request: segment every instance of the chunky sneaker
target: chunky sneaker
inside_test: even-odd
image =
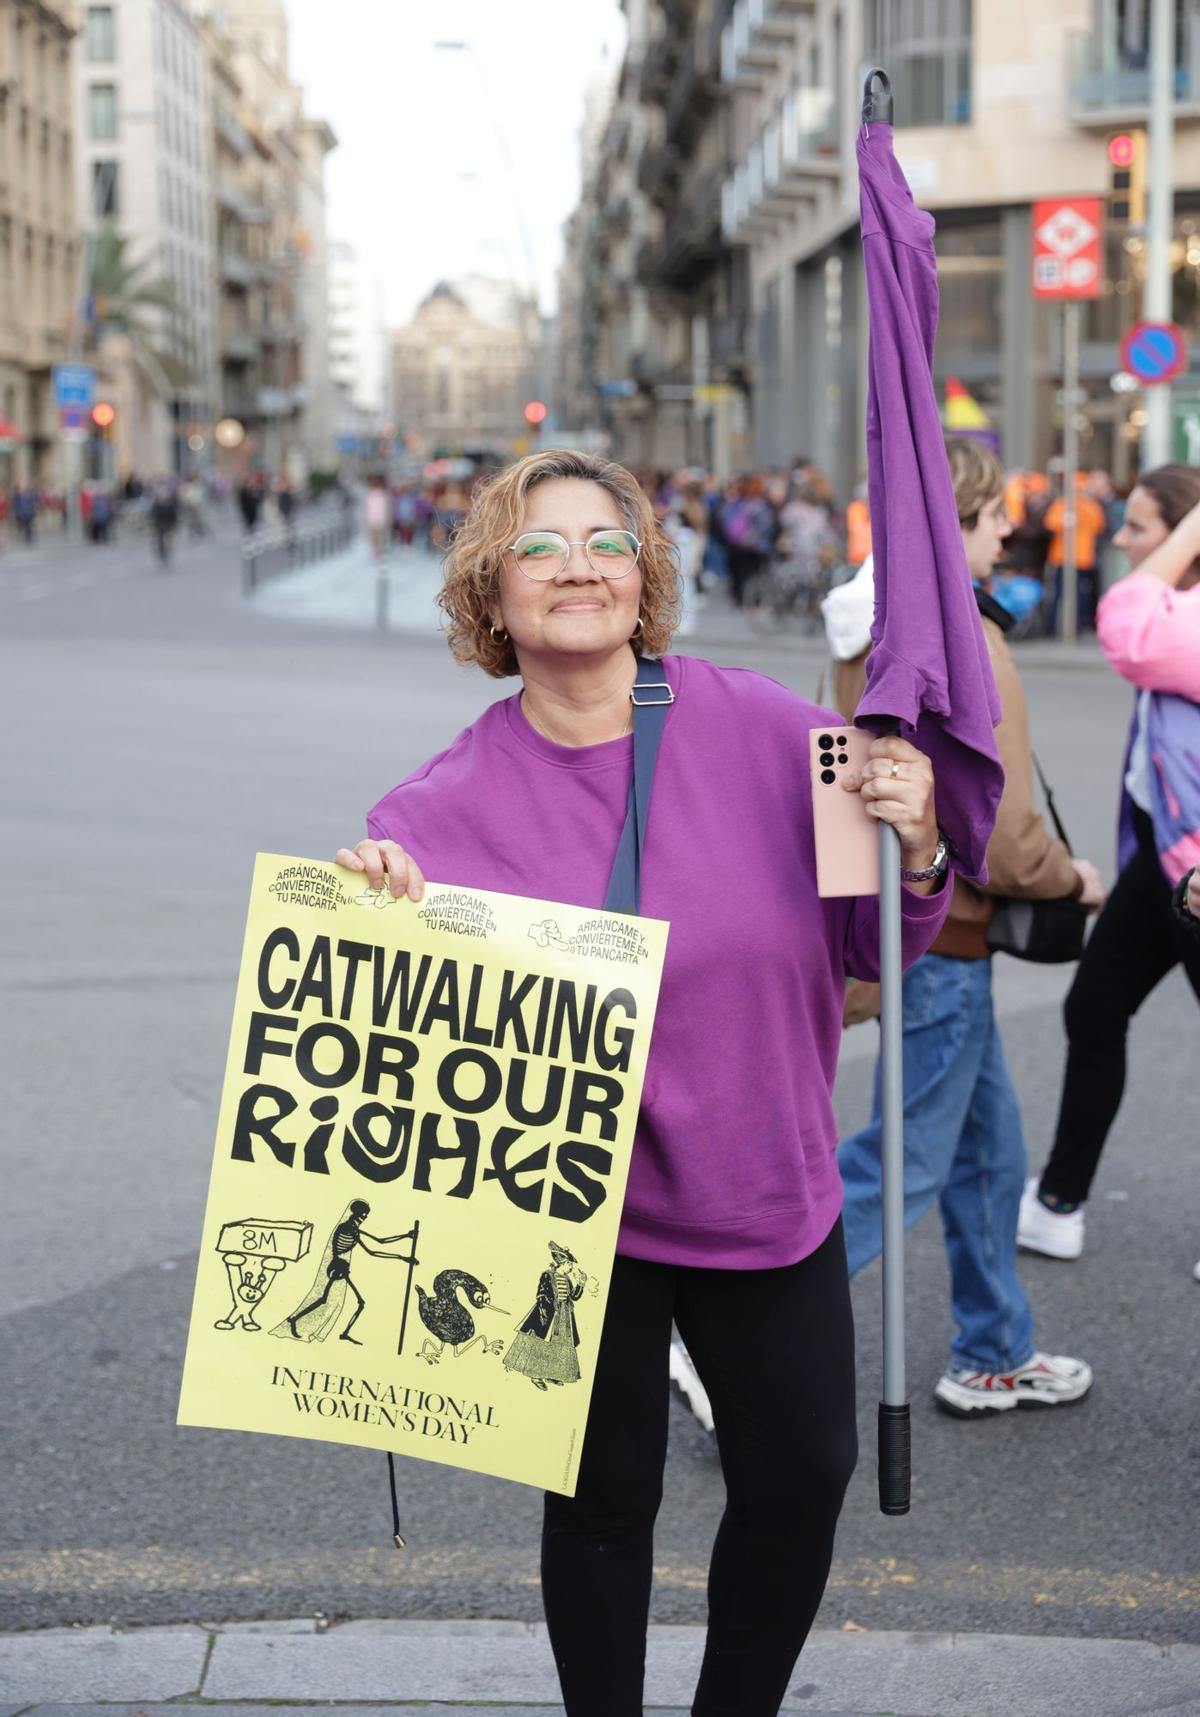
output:
[[[1061,1260],[1075,1260],[1081,1256],[1084,1242],[1084,1212],[1082,1206],[1071,1213],[1058,1213],[1047,1208],[1038,1197],[1038,1178],[1034,1177],[1027,1181],[1020,1205],[1017,1235],[1017,1243],[1020,1248]]]
[[[1037,1352],[1025,1365],[1010,1373],[986,1373],[955,1367],[949,1368],[934,1388],[935,1399],[944,1410],[958,1417],[1004,1411],[1025,1405],[1049,1406],[1077,1401],[1087,1393],[1093,1382],[1092,1369],[1082,1360]]]
[[[669,1355],[669,1375],[684,1396],[694,1416],[706,1431],[712,1432],[715,1427],[709,1398],[692,1361],[678,1333],[673,1331]]]

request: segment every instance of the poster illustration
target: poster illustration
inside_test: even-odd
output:
[[[181,1424],[265,1432],[376,1447],[573,1494],[664,956],[667,924],[543,901],[430,884],[421,902],[395,898],[334,865],[260,853],[256,861],[177,1418]]]

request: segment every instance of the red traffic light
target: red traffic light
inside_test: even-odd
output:
[[[116,413],[115,408],[108,402],[98,402],[92,408],[91,415],[93,423],[99,428],[109,428],[115,420]]]
[[[1135,138],[1130,133],[1121,133],[1110,138],[1108,145],[1108,159],[1115,168],[1128,168],[1133,164],[1136,152]]]
[[[542,401],[534,400],[526,404],[523,415],[528,424],[533,426],[540,425],[546,418],[548,414],[548,408]]]

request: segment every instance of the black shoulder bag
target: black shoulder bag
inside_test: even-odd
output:
[[[1071,897],[1047,899],[1019,899],[1011,897],[996,897],[994,911],[986,930],[986,942],[990,953],[1008,953],[1017,958],[1036,963],[1065,963],[1079,960],[1084,948],[1088,909],[1082,902]],[[1058,836],[1070,854],[1071,845],[1055,804],[1053,793],[1034,753],[1033,760],[1045,798],[1048,811]]]

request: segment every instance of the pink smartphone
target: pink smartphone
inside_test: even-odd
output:
[[[878,825],[868,814],[860,794],[847,792],[842,784],[845,775],[865,764],[874,735],[847,725],[810,729],[810,763],[818,892],[821,898],[879,894]]]

